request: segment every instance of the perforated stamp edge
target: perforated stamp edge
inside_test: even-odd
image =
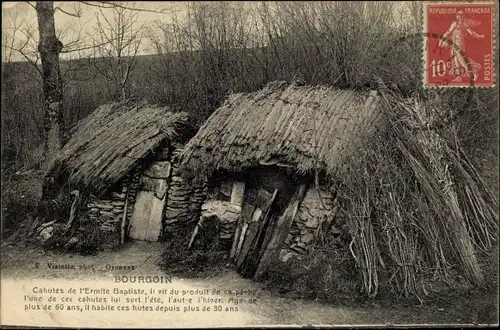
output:
[[[422,36],[422,55],[421,59],[422,63],[422,85],[424,89],[434,89],[457,88],[476,88],[483,89],[496,88],[497,66],[498,57],[496,49],[496,41],[498,34],[498,3],[495,1],[424,1],[421,6],[422,28],[421,32]],[[428,6],[443,5],[467,5],[465,4],[484,5],[491,5],[492,11],[492,16],[491,20],[492,28],[492,41],[491,83],[478,85],[471,81],[468,85],[464,83],[463,85],[430,85],[427,80],[427,48],[429,44],[428,38],[439,38],[441,35],[427,31],[428,22],[427,11]]]

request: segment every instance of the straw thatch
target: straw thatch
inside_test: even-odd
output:
[[[380,80],[377,93],[364,94],[360,92],[340,90],[324,86],[312,87],[273,83],[257,93],[234,94],[213,114],[186,147],[182,156],[183,168],[197,177],[209,176],[216,171],[238,172],[253,166],[285,163],[303,174],[320,170],[326,172],[331,191],[336,192],[339,199],[340,216],[345,222],[351,240],[347,245],[360,275],[360,290],[372,297],[378,294],[379,288],[408,297],[415,296],[419,299],[438,291],[434,289],[435,281],[441,280],[447,283],[452,273],[457,272],[471,284],[482,286],[484,281],[479,258],[487,254],[497,240],[498,220],[498,200],[485,184],[471,162],[465,155],[451,129],[441,119],[442,113],[451,113],[453,109],[449,109],[437,99],[403,98],[397,93],[391,91]]]
[[[139,159],[144,157],[164,140],[171,141],[181,134],[188,120],[188,115],[183,112],[170,112],[168,107],[162,107],[129,101],[102,105],[75,127],[72,136],[53,161],[49,171],[51,175],[64,172],[68,174],[70,183],[87,187],[99,192],[119,180],[136,165]]]
[[[446,114],[445,106],[436,107],[428,101],[416,97],[412,99],[403,99],[397,94],[388,90],[381,81],[379,91],[389,123],[386,130],[367,145],[364,156],[341,178],[343,189],[339,189],[339,199],[342,205],[342,212],[348,222],[352,239],[349,247],[362,279],[362,291],[371,296],[376,296],[380,286],[407,297],[414,294],[419,300],[432,293],[435,281],[439,279],[447,283],[451,273],[457,271],[471,284],[481,286],[485,284],[478,256],[487,254],[496,242],[498,226],[498,200],[485,184],[478,172],[462,150],[454,135],[443,125],[432,125],[442,123],[437,109]]]
[[[215,171],[223,170],[235,172],[262,164],[284,163],[296,169],[298,173],[305,174],[319,169],[330,174],[337,173],[349,164],[350,160],[376,132],[382,118],[382,112],[377,110],[378,98],[374,92],[370,94],[321,86],[299,86],[295,84],[289,85],[283,82],[273,82],[258,92],[232,94],[224,104],[214,112],[192,140],[186,146],[182,156],[184,170],[198,177],[209,176]]]

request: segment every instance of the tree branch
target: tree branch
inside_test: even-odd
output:
[[[60,52],[62,54],[66,54],[80,51],[87,50],[104,46],[108,44],[108,42],[104,42],[96,45],[84,46],[79,48],[75,48],[65,49]],[[67,45],[66,47],[68,47]]]
[[[37,61],[38,63],[38,58],[34,61],[25,53],[23,52],[23,48],[27,45],[28,41],[28,39],[25,44],[20,48],[14,48],[8,45],[3,44],[2,46],[11,50],[16,51],[22,55],[31,65],[35,67],[35,68],[41,76],[43,76],[42,72],[38,66]]]
[[[126,6],[119,4],[115,2],[101,1],[96,1],[92,2],[86,1],[79,1],[82,3],[89,6],[107,9],[114,8],[124,9],[129,10],[144,12],[148,12],[162,14],[167,14],[171,13],[171,10],[163,9],[159,10],[140,8]]]
[[[81,17],[81,13],[71,13],[64,10],[60,7],[55,7],[54,10],[54,12],[58,10],[62,12],[67,15],[79,18]]]

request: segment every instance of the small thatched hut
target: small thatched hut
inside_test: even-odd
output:
[[[46,177],[40,212],[45,221],[40,230],[43,236],[60,236],[72,239],[73,245],[89,236],[89,230],[96,234],[105,245],[116,247],[123,243],[127,237],[143,240],[156,241],[161,236],[177,229],[178,222],[193,215],[191,203],[201,204],[202,198],[196,197],[203,193],[203,187],[186,186],[178,173],[178,165],[176,157],[181,147],[193,132],[193,128],[189,126],[188,115],[183,112],[171,112],[168,107],[161,107],[129,100],[124,102],[108,104],[101,106],[75,126],[69,140],[55,158]],[[59,224],[66,224],[59,227],[59,235],[53,235]],[[199,209],[199,204],[193,209]]]
[[[376,92],[364,93],[321,86],[307,86],[289,85],[283,82],[273,82],[258,92],[233,94],[208,120],[188,143],[181,156],[183,162],[181,168],[189,176],[201,181],[210,179],[209,200],[202,206],[202,222],[218,213],[220,220],[221,238],[234,238],[231,255],[242,272],[252,276],[265,270],[268,260],[273,260],[275,251],[284,259],[295,253],[304,253],[311,249],[320,233],[326,231],[338,231],[333,220],[338,206],[335,193],[329,189],[327,177],[338,176],[351,165],[365,144],[373,138],[383,121],[382,112],[377,108],[378,100]],[[276,246],[284,246],[277,252]]]
[[[376,295],[381,284],[401,294],[426,294],[429,290],[426,279],[446,278],[452,268],[458,269],[471,283],[483,285],[483,277],[477,255],[489,250],[496,240],[498,201],[488,189],[448,128],[442,113],[452,113],[454,109],[440,109],[439,100],[403,99],[379,81],[377,91],[366,92],[337,89],[325,86],[303,86],[278,82],[271,83],[258,92],[232,94],[224,104],[216,110],[185,147],[181,155],[181,171],[195,182],[208,180],[208,198],[202,206],[201,217],[189,244],[196,242],[195,235],[206,227],[205,222],[217,223],[221,238],[232,238],[231,257],[242,274],[258,278],[269,269],[270,264],[278,261],[297,260],[327,238],[341,239],[341,246],[350,254],[359,272],[362,289],[370,296]]]

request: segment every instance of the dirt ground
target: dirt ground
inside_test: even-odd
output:
[[[257,290],[257,304],[240,306],[239,312],[219,318],[213,318],[209,324],[206,319],[198,318],[199,326],[250,325],[387,325],[443,324],[460,325],[498,324],[498,276],[487,276],[492,281],[490,290],[477,290],[464,295],[448,297],[421,305],[406,302],[371,300],[330,304],[266,291],[261,284],[241,277],[231,269],[225,269],[222,273],[215,276],[193,278],[192,274],[173,277],[173,283],[188,288],[227,289],[236,290]],[[10,239],[3,239],[1,251],[1,283],[4,294],[13,285],[27,279],[52,283],[83,281],[98,281],[108,280],[115,275],[163,275],[167,274],[158,264],[166,247],[160,243],[130,242],[121,250],[102,252],[95,256],[86,256],[58,253],[27,245],[9,235]],[[20,233],[24,232],[24,225],[32,214],[41,191],[41,185],[38,173],[30,173],[18,177],[15,185],[9,185],[10,189],[2,189],[2,236],[16,230]],[[138,324],[131,320],[124,320],[123,326],[164,327],[168,324],[179,327],[189,327],[197,324],[194,319],[187,319],[180,316],[178,319],[157,319]],[[49,269],[47,263],[60,264],[79,264],[92,265],[94,270],[65,271]],[[124,265],[135,266],[134,270],[110,270],[110,265]],[[498,273],[498,263],[494,264],[485,273]],[[14,224],[5,229],[6,219]],[[5,297],[3,293],[1,302],[5,304]]]
[[[229,268],[218,277],[193,279],[174,277],[173,283],[182,283],[184,287],[195,288],[243,290],[257,290],[257,304],[241,306],[239,314],[233,314],[242,325],[393,325],[426,324],[455,324],[468,325],[490,323],[498,323],[498,311],[492,303],[482,298],[480,294],[451,301],[444,301],[421,305],[395,304],[389,306],[369,301],[359,306],[330,305],[312,300],[298,299],[272,293],[263,290],[259,283],[243,278]],[[2,286],[10,281],[26,279],[49,279],[53,281],[78,280],[97,281],[119,274],[133,275],[137,274],[158,275],[165,274],[158,265],[162,251],[162,244],[135,241],[128,244],[120,251],[107,251],[94,256],[85,256],[50,252],[32,247],[23,247],[15,244],[4,246],[1,252]],[[47,263],[62,264],[80,264],[93,265],[94,270],[67,271],[55,270],[48,268]],[[109,265],[124,265],[135,266],[134,270],[125,271],[109,269]],[[179,320],[180,324],[186,320]]]

